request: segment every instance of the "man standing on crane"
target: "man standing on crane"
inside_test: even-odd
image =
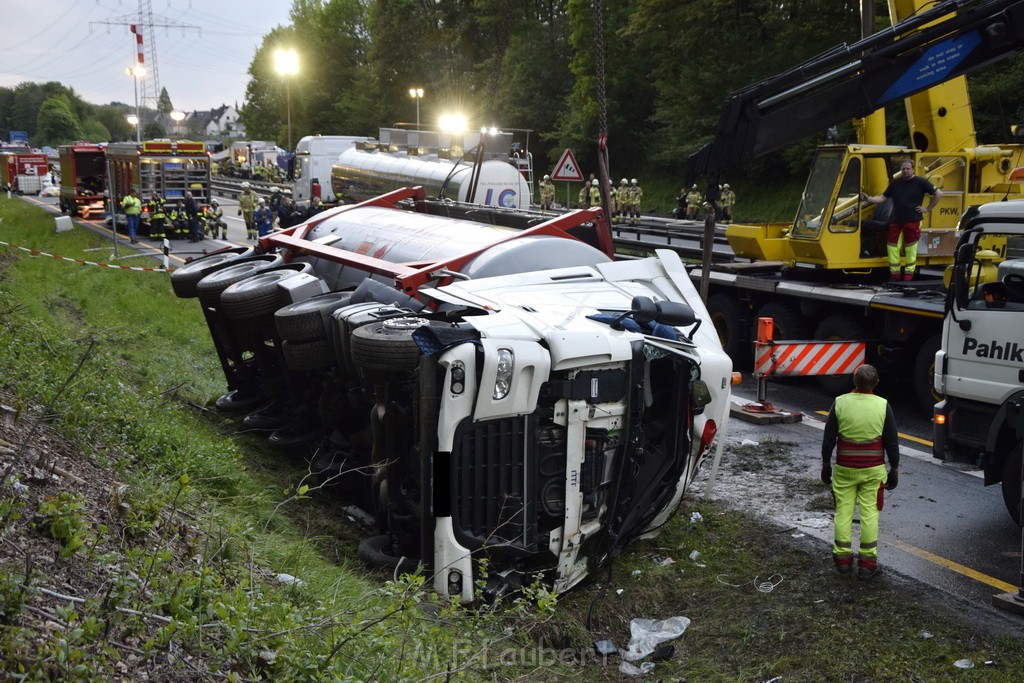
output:
[[[929,212],[939,203],[943,193],[926,179],[914,174],[914,162],[910,159],[905,159],[901,164],[899,176],[891,181],[888,187],[882,194],[871,196],[861,192],[860,200],[879,205],[888,199],[892,199],[893,205],[892,217],[889,223],[887,235],[887,252],[891,280],[900,280],[900,249],[901,243],[905,251],[906,263],[902,278],[905,281],[912,281],[915,273],[918,244],[921,233],[920,226],[923,212]],[[927,207],[923,206],[924,195],[931,195],[931,200]]]

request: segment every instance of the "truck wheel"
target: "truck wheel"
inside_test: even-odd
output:
[[[324,369],[332,367],[337,363],[334,351],[329,340],[324,338],[300,341],[294,340],[284,340],[281,347],[285,363],[290,370],[297,371],[302,371]]]
[[[411,574],[415,572],[419,563],[413,558],[395,556],[391,537],[387,535],[382,535],[365,539],[359,544],[357,552],[359,559],[372,568],[380,568],[401,574]]]
[[[357,367],[374,370],[396,371],[413,370],[419,365],[420,349],[412,337],[414,331],[428,322],[424,319],[413,317],[402,317],[369,324],[356,328],[351,334],[351,348],[352,360]]]
[[[324,317],[338,308],[348,305],[352,297],[352,292],[331,292],[280,308],[275,313],[275,323],[279,336],[282,340],[307,341],[326,338],[327,334],[324,324]]]
[[[246,320],[273,313],[285,303],[278,284],[303,272],[311,271],[312,267],[307,263],[302,263],[297,269],[289,265],[277,269],[267,270],[230,285],[220,295],[221,306],[225,317],[232,320]]]
[[[1002,475],[1002,493],[1006,507],[1017,526],[1022,526],[1021,509],[1022,442],[1018,442],[1007,458]]]
[[[846,315],[834,315],[825,318],[818,326],[814,334],[814,339],[821,341],[866,341],[870,335],[866,326],[859,320]],[[852,374],[842,375],[824,375],[817,378],[819,386],[824,392],[833,397],[848,392],[853,389]]]
[[[931,416],[934,411],[934,405],[943,397],[933,390],[933,378],[935,366],[935,356],[941,345],[941,335],[937,334],[927,339],[918,351],[915,362],[913,380],[915,395],[920,408],[926,415]]]
[[[197,297],[196,284],[207,275],[239,260],[253,255],[255,250],[251,247],[236,247],[200,258],[174,270],[171,274],[171,282],[174,293],[180,298],[192,298]]]
[[[252,257],[211,273],[202,278],[196,285],[197,295],[203,308],[219,306],[220,296],[223,291],[233,284],[265,270],[281,265],[283,261],[282,255],[266,255]]]
[[[730,295],[719,293],[709,297],[707,304],[709,315],[725,352],[732,358],[735,365],[749,365],[751,354],[750,344],[745,339],[740,326],[741,310],[741,304]]]
[[[777,302],[769,302],[759,308],[752,327],[751,340],[757,340],[757,318],[768,317],[774,319],[774,329],[773,340],[805,340],[810,338],[810,329],[808,323],[796,307],[787,303]]]

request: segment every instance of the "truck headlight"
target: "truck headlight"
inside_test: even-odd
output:
[[[450,391],[454,394],[462,394],[465,390],[465,365],[460,361],[455,361],[450,368]]]
[[[504,398],[509,394],[511,386],[511,382],[514,366],[514,354],[510,349],[502,348],[498,350],[498,359],[496,369],[496,374],[492,396],[493,400],[499,400]]]
[[[696,380],[691,385],[691,397],[694,415],[698,415],[703,413],[704,409],[712,400],[712,396],[708,386],[703,380]]]

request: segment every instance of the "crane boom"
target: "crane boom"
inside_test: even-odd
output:
[[[1024,48],[1024,0],[948,0],[855,43],[841,44],[788,70],[731,94],[722,108],[716,137],[689,157],[686,169],[687,186],[701,175],[715,188],[721,170],[739,167],[754,158],[786,146],[815,131],[868,114],[886,105],[983,67]]]

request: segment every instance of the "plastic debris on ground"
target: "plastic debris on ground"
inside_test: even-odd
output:
[[[618,589],[617,588],[616,593],[617,595],[621,595],[624,591],[624,589],[620,589],[622,588]]]
[[[623,661],[636,661],[644,658],[654,652],[658,645],[679,637],[683,634],[692,621],[688,617],[677,616],[662,620],[654,620],[639,618],[631,619],[630,624],[631,639],[627,648],[622,654]]]
[[[283,584],[300,586],[304,585],[304,581],[292,575],[285,573],[279,573],[275,575],[276,580]]]
[[[639,676],[650,672],[654,670],[655,666],[654,662],[644,662],[638,667],[626,661],[622,661],[619,667],[619,671],[630,676]]]
[[[690,522],[691,524],[696,523],[704,519],[699,511],[694,511],[691,513]]]
[[[925,630],[921,630],[918,634],[918,638],[919,637],[923,639],[929,639],[934,637],[934,635],[930,632]]]
[[[605,640],[594,641],[594,649],[597,654],[603,657],[607,657],[618,653],[619,651],[612,641],[605,639]]]
[[[961,659],[954,662],[954,666],[961,669],[971,669],[975,666],[973,662],[969,659]]]
[[[741,442],[741,446],[757,446],[761,445],[757,441],[749,439],[745,439]]]
[[[657,566],[666,566],[670,565],[675,564],[675,560],[671,557],[665,556],[657,556],[653,558],[653,563]]]

